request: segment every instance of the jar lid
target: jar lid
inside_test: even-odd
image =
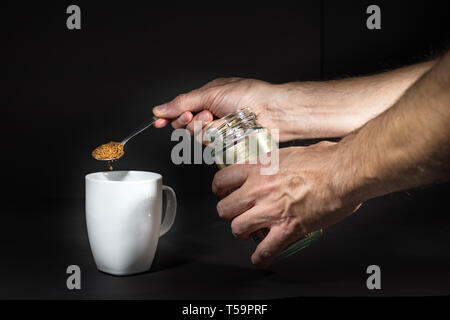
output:
[[[257,117],[255,113],[251,111],[251,108],[247,106],[210,123],[205,128],[205,134],[210,143],[214,143],[218,138],[222,140],[225,146],[232,143],[246,135],[249,130],[262,127],[257,122]]]

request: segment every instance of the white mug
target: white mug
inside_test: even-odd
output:
[[[150,269],[156,250],[159,237],[165,234],[172,226],[175,218],[177,205],[175,192],[172,188],[162,185],[162,176],[156,173],[140,171],[112,171],[87,174],[85,178],[86,188],[86,216],[88,235],[91,248],[96,265],[99,270],[114,275],[129,275],[144,272]],[[162,222],[162,192],[166,192],[167,200],[164,221]]]

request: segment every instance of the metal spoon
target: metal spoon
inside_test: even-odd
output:
[[[155,116],[154,117],[149,119],[144,122],[136,129],[120,142],[123,146],[124,147],[127,142],[148,128],[154,124],[159,118]],[[105,161],[111,161],[119,159],[119,158],[100,159],[96,158],[95,157],[96,160]]]

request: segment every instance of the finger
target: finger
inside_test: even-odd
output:
[[[251,258],[252,263],[259,267],[265,268],[286,248],[287,248],[289,244],[293,242],[292,235],[284,230],[283,225],[277,225],[271,227],[269,232],[267,235],[260,243],[257,247]]]
[[[170,124],[170,121],[166,119],[162,118],[159,119],[152,125],[156,128],[161,128],[165,127],[169,122]]]
[[[234,236],[240,239],[248,239],[251,233],[261,229],[270,227],[272,222],[269,213],[270,209],[266,206],[257,205],[250,208],[250,209],[239,215],[238,215],[232,220],[231,225],[232,232]]]
[[[176,97],[171,101],[153,108],[153,113],[158,117],[173,119],[177,118],[186,111],[197,112],[202,110],[204,106],[203,102],[204,100],[204,93],[198,90],[194,90],[188,93],[181,94]]]
[[[220,197],[223,197],[228,194],[228,192],[243,185],[247,179],[249,172],[249,165],[243,164],[236,164],[222,169],[215,174],[212,184],[212,192]]]
[[[171,124],[174,129],[183,128],[193,119],[193,116],[191,112],[190,111],[186,111],[182,113],[178,118],[171,122]]]
[[[213,119],[213,115],[210,111],[206,110],[203,110],[194,116],[192,120],[186,127],[187,130],[192,134],[194,134],[194,129],[198,129],[193,127],[196,122],[197,122],[198,128],[201,130],[205,124],[210,123]]]
[[[209,122],[203,127],[202,134],[201,139],[202,137],[202,144],[207,145],[209,145],[213,141],[217,141],[218,138],[221,137],[218,130],[214,130],[214,128],[217,128],[219,124],[223,122],[222,120],[214,120]],[[207,129],[212,128],[211,131]]]
[[[234,191],[226,197],[219,201],[216,208],[219,216],[223,219],[230,220],[252,208],[255,202],[255,198],[247,192],[244,186]]]

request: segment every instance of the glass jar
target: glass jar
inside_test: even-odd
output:
[[[258,123],[256,114],[251,111],[250,107],[245,107],[211,123],[205,129],[205,135],[209,143],[208,147],[212,149],[211,154],[217,166],[221,169],[230,165],[254,160],[255,164],[258,157],[269,152],[278,148],[278,144],[272,137],[268,129],[262,126]],[[280,254],[280,256],[289,256],[299,251],[308,246],[315,240],[319,239],[322,234],[322,229],[308,234],[291,245]],[[269,232],[269,228],[265,228],[252,233],[251,236],[258,245]]]

